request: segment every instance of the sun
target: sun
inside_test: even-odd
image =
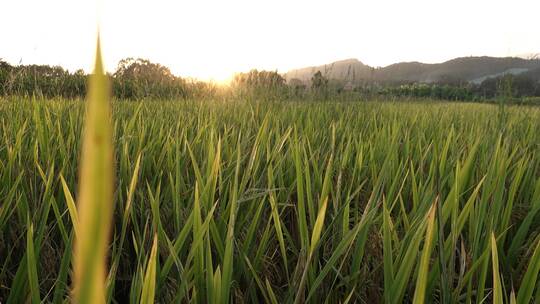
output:
[[[186,77],[201,81],[209,82],[221,85],[228,85],[232,80],[234,76],[235,72],[231,70],[226,67],[213,65],[209,64],[209,66],[200,65],[192,64],[194,65],[189,65],[173,64],[175,63],[169,65],[172,73],[180,77]]]

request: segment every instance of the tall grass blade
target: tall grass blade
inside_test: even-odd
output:
[[[435,224],[436,204],[433,204],[429,212],[427,222],[428,220],[427,227],[424,243],[424,247],[421,258],[416,283],[416,287],[413,300],[413,303],[425,303],[426,299],[425,294],[429,276],[429,265],[431,254],[434,244],[433,240],[434,236]]]
[[[491,248],[492,258],[493,280],[493,304],[504,304],[500,272],[499,271],[499,261],[498,256],[497,241],[494,234],[491,232]]]
[[[540,239],[537,244],[526,271],[521,282],[517,297],[517,303],[530,303],[534,290],[535,286],[538,282],[538,275],[540,271]]]
[[[155,234],[152,247],[150,255],[147,262],[146,273],[144,278],[142,291],[141,295],[141,299],[140,304],[153,304],[155,299],[156,283],[157,254],[158,240],[157,236]]]
[[[79,234],[75,242],[74,261],[74,303],[103,303],[105,299],[106,256],[113,209],[113,159],[112,132],[110,122],[109,90],[108,79],[104,72],[99,39],[98,37],[94,73],[90,76],[81,158],[78,202]]]

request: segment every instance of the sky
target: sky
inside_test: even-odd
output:
[[[540,0],[359,0],[355,1],[279,0],[264,1],[252,0],[147,0],[0,0],[0,58],[12,64],[40,64],[59,65],[72,71],[81,68],[89,73],[93,63],[97,30],[99,26],[105,64],[108,71],[114,72],[119,60],[126,57],[145,58],[169,67],[173,73],[180,76],[219,81],[228,79],[233,73],[245,71],[255,68],[285,72],[290,69],[323,64],[354,57],[371,66],[383,66],[402,61],[440,62],[462,56],[512,56],[530,53],[540,53],[540,27],[537,22],[540,9]]]

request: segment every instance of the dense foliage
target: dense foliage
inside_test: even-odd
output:
[[[540,110],[517,107],[501,108],[492,105],[427,103],[258,102],[113,102],[115,196],[113,229],[109,250],[108,301],[139,303],[147,285],[154,286],[157,303],[199,302],[340,303],[374,303],[431,302],[508,302],[527,303],[540,299],[540,153]],[[69,296],[74,225],[78,222],[74,208],[82,130],[83,104],[76,101],[55,101],[8,98],[0,101],[0,299],[1,303],[50,302],[59,303]]]
[[[488,78],[478,85],[474,85],[466,83],[442,84],[437,83],[431,84],[418,84],[418,83],[395,86],[386,86],[378,93],[389,96],[402,96],[453,100],[476,101],[492,99],[503,96],[513,98],[520,98],[533,96],[540,97],[540,83],[533,78],[523,75],[506,75],[492,78]]]
[[[83,97],[86,93],[86,87],[87,75],[81,70],[71,73],[60,67],[52,67],[45,65],[12,66],[7,63],[0,60],[0,96],[12,95],[16,95],[52,97],[63,97],[68,98]]]
[[[120,61],[114,74],[109,75],[112,81],[112,88],[113,96],[120,99],[126,99],[139,100],[144,98],[159,99],[167,98],[181,99],[192,98],[215,97],[218,92],[216,85],[211,83],[181,78],[173,75],[167,67],[142,59],[127,58]],[[33,96],[50,98],[54,97],[75,98],[84,98],[86,91],[87,76],[81,69],[72,73],[60,67],[52,67],[45,65],[27,65],[13,66],[0,60],[0,96]]]
[[[259,71],[255,69],[245,73],[238,73],[235,75],[231,85],[236,94],[238,94],[243,97],[249,97],[271,99],[282,98],[287,96],[288,90],[285,79],[280,74],[275,71]]]
[[[378,94],[385,96],[411,97],[416,98],[428,98],[444,100],[450,100],[473,101],[480,100],[480,97],[475,94],[472,87],[468,86],[457,86],[434,84],[405,84],[407,85],[391,86],[384,87],[377,91]]]

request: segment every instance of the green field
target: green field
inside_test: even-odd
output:
[[[197,302],[274,303],[400,303],[404,302],[463,303],[540,303],[540,158],[540,108],[530,107],[500,107],[493,105],[436,102],[400,103],[376,102],[252,102],[238,101],[211,101],[113,102],[113,116],[115,168],[114,216],[108,252],[107,300],[111,302],[143,302],[152,289],[157,303]],[[77,200],[79,164],[85,102],[79,101],[8,98],[0,101],[0,303],[51,302],[60,303],[69,297],[72,284],[72,249],[76,214],[72,199]]]

